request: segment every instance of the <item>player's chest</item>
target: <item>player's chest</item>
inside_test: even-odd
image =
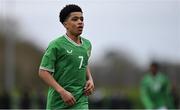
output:
[[[158,92],[162,90],[164,83],[162,80],[157,78],[158,79],[152,79],[149,83],[149,87],[152,92]]]
[[[75,58],[84,57],[82,58],[88,59],[89,55],[88,57],[88,49],[84,46],[79,46],[69,45],[65,45],[60,49],[62,50],[58,51],[58,55],[59,57],[68,59],[73,60]]]

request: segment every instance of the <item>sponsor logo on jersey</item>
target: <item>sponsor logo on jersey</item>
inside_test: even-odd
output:
[[[67,53],[71,54],[72,52],[72,50],[67,50]]]

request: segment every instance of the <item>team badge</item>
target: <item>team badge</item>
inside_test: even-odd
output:
[[[88,57],[90,57],[91,51],[90,47],[87,52]]]

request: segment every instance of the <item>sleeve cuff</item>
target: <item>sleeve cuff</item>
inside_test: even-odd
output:
[[[45,67],[40,66],[40,68],[39,69],[48,71],[54,73],[54,69],[50,69]]]

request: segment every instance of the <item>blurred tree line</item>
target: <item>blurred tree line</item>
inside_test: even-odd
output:
[[[26,41],[22,39],[24,35],[22,32],[21,28],[19,27],[17,22],[11,19],[4,19],[0,18],[0,52],[1,50],[0,59],[0,88],[0,108],[45,108],[45,101],[47,88],[41,80],[39,79],[38,74],[39,65],[43,52],[41,49],[36,47],[33,43]],[[15,68],[13,73],[15,74],[13,79],[15,79],[14,82],[14,86],[12,90],[13,91],[7,91],[6,87],[5,86],[5,76],[6,72],[5,68],[6,58],[5,50],[7,45],[5,44],[7,39],[6,38],[8,37],[14,40],[14,62]],[[27,35],[29,35],[28,32]]]
[[[19,27],[17,22],[12,20],[5,21],[0,18],[0,69],[0,108],[45,108],[46,94],[48,88],[42,81],[38,76],[38,71],[40,62],[43,54],[43,50],[35,46],[32,42],[26,41],[22,39],[24,35]],[[131,56],[125,53],[115,49],[112,49],[107,51],[103,58],[98,62],[94,63],[91,67],[91,72],[92,70],[96,90],[92,96],[90,96],[90,108],[143,108],[140,100],[139,89],[139,85],[142,77],[147,70],[147,68],[140,68],[137,63],[131,60]],[[7,36],[11,37],[15,39],[15,60],[14,65],[15,63],[15,69],[14,73],[15,79],[13,91],[6,91],[5,88],[5,56],[4,51],[5,53],[5,40]],[[180,79],[180,64],[175,64],[168,62],[163,61],[159,61],[161,66],[161,70],[167,74],[171,80],[175,88],[176,93],[180,93],[180,87],[176,85],[180,82],[178,79]],[[30,36],[30,33],[27,33],[26,36]],[[2,31],[4,27],[7,31]],[[7,106],[10,105],[9,107],[4,107],[4,105]],[[7,32],[11,32],[10,34]]]
[[[144,108],[141,102],[140,97],[140,84],[141,80],[145,74],[149,71],[149,67],[144,66],[146,67],[143,68],[136,64],[138,63],[133,61],[131,56],[127,54],[116,50],[117,49],[111,50],[107,51],[107,52],[100,62],[96,63],[94,64],[96,65],[91,65],[94,80],[95,80],[95,86],[97,90],[93,96],[89,98],[94,102],[95,102],[95,108],[106,108],[104,109],[113,108],[124,108],[128,109],[133,108]],[[158,61],[160,65],[160,71],[164,72],[169,78],[171,82],[172,86],[172,95],[174,95],[175,104],[178,109],[179,105],[179,100],[180,86],[178,86],[180,75],[180,64],[175,64],[165,61],[163,61],[156,59],[157,63]],[[96,100],[99,99],[99,101]]]

